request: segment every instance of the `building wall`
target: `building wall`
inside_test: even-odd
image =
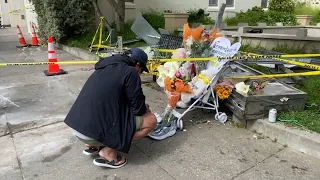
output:
[[[134,3],[137,11],[140,11],[144,9],[149,9],[149,8],[157,10],[169,10],[181,12],[184,12],[190,9],[197,9],[201,8],[207,10],[205,11],[209,12],[211,17],[215,19],[222,3],[226,3],[226,0],[217,0],[217,2],[218,6],[209,6],[209,0],[175,0],[177,1],[169,0],[147,0],[149,1],[143,0],[134,0]],[[236,12],[240,12],[241,10],[245,11],[250,8],[256,6],[260,6],[261,4],[261,0],[234,0],[234,7],[227,7],[225,10],[224,17],[230,16],[234,16]]]
[[[29,33],[31,34],[32,30],[31,32],[32,23],[35,27],[36,32],[37,31],[38,23],[36,17],[36,13],[34,13],[34,8],[30,0],[24,0],[24,6],[28,7],[25,10],[26,17],[26,21],[28,32]]]
[[[23,9],[24,7],[24,1],[22,0],[8,0],[9,10],[10,11],[17,10],[19,11],[14,12],[10,14],[10,20],[11,26],[14,26],[19,25],[21,27],[25,27],[27,26],[26,19],[25,10]],[[19,8],[20,10],[18,10]]]
[[[0,0],[0,14],[5,14],[1,17],[0,21],[1,19],[1,25],[4,25],[9,26],[10,24],[10,14],[6,14],[9,13],[9,8],[8,1],[4,0]]]

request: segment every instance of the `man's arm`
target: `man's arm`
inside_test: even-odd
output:
[[[138,73],[135,69],[132,69],[130,73],[129,72],[125,80],[125,92],[130,104],[133,109],[133,112],[135,116],[140,116],[144,115],[147,111],[147,108],[145,102],[145,97],[143,93],[141,85],[141,81],[140,77]]]

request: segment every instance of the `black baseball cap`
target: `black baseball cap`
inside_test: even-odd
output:
[[[149,71],[146,65],[148,60],[148,56],[142,49],[138,48],[132,48],[127,51],[131,52],[128,54],[131,54],[131,58],[132,58],[138,62],[139,62],[141,67],[143,71],[149,73]]]

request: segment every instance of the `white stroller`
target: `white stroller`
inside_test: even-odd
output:
[[[215,116],[215,120],[221,123],[225,123],[226,122],[228,118],[226,114],[218,111],[219,105],[218,97],[217,96],[213,90],[217,83],[219,78],[222,73],[226,68],[228,63],[226,63],[218,72],[216,75],[214,75],[210,82],[201,94],[199,98],[198,98],[185,110],[181,113],[179,113],[175,108],[173,111],[173,115],[176,119],[175,122],[176,120],[177,127],[181,130],[183,130],[183,123],[182,119],[187,113],[192,111],[198,108],[200,109],[213,110],[216,112]]]
[[[218,111],[219,105],[218,98],[215,93],[213,89],[216,85],[220,76],[224,71],[227,67],[229,63],[229,61],[227,61],[218,71],[218,73],[214,75],[210,82],[198,98],[194,99],[193,103],[186,109],[181,113],[179,113],[175,108],[172,112],[172,114],[169,121],[167,122],[162,121],[158,121],[157,127],[148,135],[152,138],[157,140],[161,140],[166,138],[175,134],[177,129],[183,130],[183,122],[182,118],[189,112],[198,108],[201,109],[209,110],[213,110],[216,112],[215,116],[215,120],[219,122],[224,123],[226,122],[228,118],[226,114]],[[157,119],[161,119],[161,117],[157,115]]]

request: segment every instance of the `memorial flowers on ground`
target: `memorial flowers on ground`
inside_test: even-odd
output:
[[[169,122],[172,116],[172,112],[176,107],[187,108],[192,99],[197,99],[203,92],[207,86],[211,83],[211,79],[218,75],[227,60],[213,60],[211,61],[177,61],[167,62],[157,68],[159,74],[158,75],[157,84],[165,90],[167,97],[167,106],[164,113],[162,115],[162,120],[165,122]],[[240,47],[240,44],[235,44],[231,46],[231,42],[220,35],[218,30],[215,29],[210,32],[204,31],[202,27],[194,28],[195,29],[190,28],[188,24],[184,24],[183,41],[183,48],[180,48],[173,52],[171,59],[180,58],[223,57],[232,56],[237,52]],[[229,83],[222,82],[215,86],[214,87],[214,91],[220,100],[228,99],[234,86]]]

